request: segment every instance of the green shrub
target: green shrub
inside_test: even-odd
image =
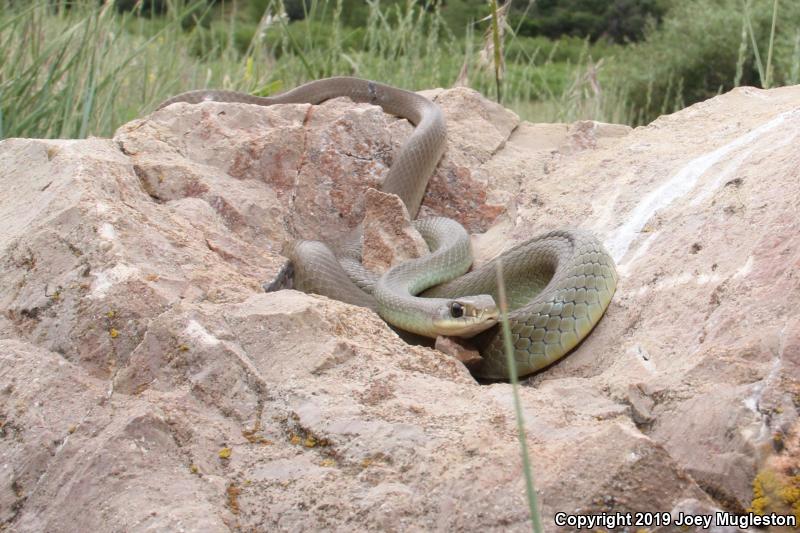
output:
[[[233,44],[235,49],[240,55],[245,55],[258,29],[258,23],[249,23],[239,22],[235,27],[233,31]]]
[[[306,14],[312,7],[312,0],[284,0],[284,5],[285,11],[290,20],[301,20],[305,18]],[[265,4],[268,2],[261,2]],[[262,7],[262,13],[264,10]]]
[[[166,0],[114,0],[114,7],[120,12],[137,10],[140,14],[148,16],[156,14],[162,14],[166,12],[167,8],[167,4]]]
[[[743,44],[742,34],[744,19],[741,0],[680,0],[671,9],[658,28],[651,25],[646,32],[647,40],[627,47],[607,73],[606,80],[622,80],[626,86],[627,99],[632,106],[640,110],[640,121],[648,122],[660,114],[673,111],[731,89],[737,85],[761,85],[761,77],[749,34]],[[779,4],[779,13],[772,70],[774,79],[779,85],[791,80],[791,59],[794,48],[793,38],[800,27],[800,2],[784,2]],[[769,0],[757,0],[752,3],[749,19],[761,57],[762,63],[766,61],[772,17],[773,2]]]
[[[468,25],[489,15],[489,10],[486,2],[482,1],[478,2],[466,0],[449,0],[440,7],[442,18],[445,22],[450,30],[457,36],[463,36]]]
[[[660,20],[669,4],[666,0],[539,0],[528,7],[517,5],[511,16],[512,26],[519,27],[519,35],[542,36],[554,39],[567,35],[597,40],[604,37],[619,43],[643,39],[645,25],[648,20]]]
[[[485,0],[449,0],[443,4],[397,0],[309,0],[306,19],[268,21],[261,16],[271,0],[253,0],[247,7],[208,0],[169,0],[175,11],[149,18],[101,6],[94,0],[72,1],[36,0],[32,3],[0,0],[0,136],[71,137],[109,134],[123,122],[149,110],[162,99],[183,90],[206,87],[272,93],[312,79],[332,75],[356,75],[411,89],[452,86],[457,78],[487,95],[497,94],[493,69],[481,59],[486,23],[468,24],[488,14]],[[525,118],[538,121],[568,121],[586,118],[641,123],[740,84],[777,85],[800,82],[800,2],[780,1],[769,75],[767,70],[773,0],[677,0],[659,26],[650,18],[642,42],[622,46],[610,40],[564,35],[557,39],[508,32],[505,44],[504,104],[513,107]],[[744,1],[753,3],[748,18],[742,16]],[[632,2],[597,2],[622,8]],[[455,34],[461,24],[463,35]]]
[[[613,53],[621,47],[603,40],[592,43],[587,39],[573,36],[563,36],[555,41],[541,36],[536,37],[516,36],[505,45],[505,53],[508,61],[523,61],[535,55],[538,63],[545,62],[566,62],[575,65],[590,56],[596,59]]]

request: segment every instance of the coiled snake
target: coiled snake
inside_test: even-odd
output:
[[[360,267],[360,230],[356,230],[346,244],[334,251],[318,241],[296,241],[285,250],[293,268],[294,287],[376,310],[388,321],[399,328],[434,337],[440,334],[469,336],[481,331],[471,340],[481,353],[482,361],[472,372],[482,378],[506,379],[509,375],[500,326],[496,325],[498,297],[495,262],[501,259],[510,312],[509,319],[518,375],[530,374],[561,358],[586,337],[602,316],[615,291],[617,278],[613,260],[594,236],[581,230],[553,230],[514,246],[494,260],[469,273],[463,274],[471,262],[468,235],[451,219],[433,218],[414,222],[434,251],[431,255],[394,267],[380,278]],[[177,102],[197,103],[208,101],[248,103],[265,106],[286,103],[317,104],[334,97],[347,96],[354,101],[378,104],[386,112],[408,120],[417,127],[396,156],[381,189],[400,196],[413,219],[416,215],[430,177],[446,146],[446,128],[439,106],[418,94],[358,78],[337,77],[313,81],[274,97],[258,97],[231,91],[190,91],[164,101],[158,109]]]

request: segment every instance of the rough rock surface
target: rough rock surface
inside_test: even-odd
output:
[[[526,531],[529,527],[510,385],[478,385],[459,362],[433,349],[406,345],[370,311],[294,291],[260,292],[284,262],[277,252],[290,236],[335,241],[361,221],[364,189],[377,186],[411,126],[372,107],[337,99],[318,106],[175,105],[121,127],[114,139],[1,141],[0,151],[0,521],[13,531],[449,530]],[[442,106],[448,121],[449,147],[429,187],[422,213],[457,217],[472,231],[482,260],[535,232],[575,225],[597,232],[618,261],[620,285],[604,319],[574,353],[527,381],[520,395],[545,528],[553,532],[555,512],[722,510],[741,512],[749,507],[790,512],[797,465],[800,393],[800,172],[800,86],[767,91],[740,88],[637,129],[596,123],[530,124],[465,88],[426,92]]]
[[[376,273],[384,273],[392,266],[407,260],[421,257],[429,251],[423,238],[411,223],[408,211],[398,195],[386,193],[371,188],[366,191],[362,243],[362,262],[365,267]]]

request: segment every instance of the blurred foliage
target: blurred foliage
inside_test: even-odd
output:
[[[554,39],[564,35],[590,38],[594,41],[604,36],[619,43],[641,39],[648,19],[660,20],[670,2],[665,0],[517,0],[511,3],[511,25],[519,30],[520,35],[533,36],[543,36]],[[439,8],[443,19],[454,34],[463,36],[467,25],[488,16],[487,0],[410,0],[412,4],[430,9]],[[366,25],[369,11],[368,1],[363,0],[342,0],[343,24],[355,27]],[[325,2],[317,0],[284,0],[283,5],[290,20],[302,20],[310,13],[321,8]],[[247,5],[252,16],[259,17],[272,4],[271,0],[248,0]],[[407,5],[409,0],[380,0],[380,5],[384,9]]]
[[[139,14],[147,16],[156,15],[163,15],[167,9],[167,0],[114,0],[114,7],[120,12],[131,12],[135,10]]]
[[[538,0],[525,7],[524,2],[513,4],[512,26],[517,27],[520,35],[543,36],[553,39],[566,35],[571,36],[587,37],[594,41],[601,38],[606,38],[618,43],[641,40],[648,21],[660,21],[670,4],[667,0]]]
[[[0,0],[0,135],[60,136],[107,135],[113,128],[173,93],[192,88],[210,87],[269,93],[312,79],[332,75],[356,75],[412,89],[465,84],[488,95],[497,92],[486,40],[488,4],[483,0],[116,0],[112,6],[97,0]],[[774,36],[771,29],[775,0],[538,0],[535,4],[523,0],[512,3],[504,40],[503,102],[531,121],[568,121],[586,118],[640,124],[743,84],[767,87],[800,83],[800,1],[779,0]]]
[[[756,43],[762,63],[766,61],[772,18],[773,0],[753,0],[747,13],[743,11],[744,0],[676,0],[658,27],[651,23],[646,29],[644,41],[630,45],[621,50],[617,61],[605,72],[605,79],[623,78],[628,84],[627,97],[630,105],[638,110],[639,122],[646,122],[660,115],[709,98],[740,85],[762,85],[757,63],[757,58],[752,42]],[[793,66],[798,60],[798,39],[800,35],[800,2],[780,2],[775,37],[772,70],[773,85],[798,83],[797,74],[793,74]]]

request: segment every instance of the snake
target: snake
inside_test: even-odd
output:
[[[266,290],[292,287],[377,311],[391,326],[425,336],[454,335],[469,337],[482,359],[469,370],[478,378],[503,381],[511,376],[496,302],[500,302],[497,271],[501,269],[507,301],[507,319],[511,337],[512,357],[518,376],[530,375],[561,359],[587,337],[600,320],[612,300],[618,280],[613,259],[596,236],[585,230],[570,228],[553,230],[520,242],[488,262],[468,272],[472,259],[468,233],[457,221],[444,217],[430,217],[413,222],[431,249],[431,254],[396,265],[380,276],[370,272],[361,265],[360,225],[335,250],[320,241],[296,240],[286,244],[282,253],[289,259],[276,280],[264,286]],[[394,158],[381,187],[383,192],[395,194],[403,201],[411,218],[415,219],[430,178],[444,152],[447,140],[444,116],[438,105],[420,94],[372,81],[349,77],[333,77],[312,81],[269,98],[234,91],[198,90],[182,93],[162,102],[157,109],[176,103],[226,102],[270,106],[280,104],[319,104],[332,98],[343,97],[380,106],[385,112],[408,120],[415,128]]]

